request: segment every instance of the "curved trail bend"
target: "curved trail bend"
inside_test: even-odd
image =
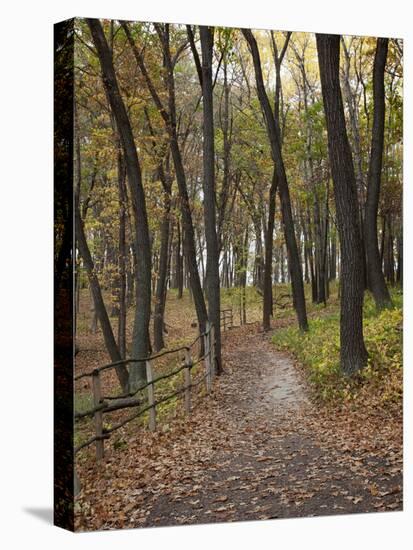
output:
[[[269,341],[270,337],[259,333],[247,334],[241,338],[234,333],[228,336],[236,340],[235,345],[226,347],[225,357],[228,368],[222,383],[220,401],[214,404],[220,410],[216,417],[217,430],[223,428],[223,445],[216,448],[206,463],[200,462],[201,472],[191,490],[189,486],[177,494],[157,497],[145,522],[146,525],[159,525],[229,521],[336,514],[384,509],[383,501],[390,505],[390,509],[397,509],[396,487],[402,481],[385,475],[385,463],[373,454],[365,453],[362,444],[353,457],[339,438],[335,439],[335,433],[323,432],[323,423],[313,423],[313,417],[318,415],[311,403],[293,360],[288,354],[276,350]],[[385,494],[375,505],[374,498],[378,485]],[[229,426],[230,438],[226,433]]]
[[[126,447],[118,451],[109,449],[104,464],[83,472],[86,481],[79,500],[83,513],[77,521],[80,529],[93,527],[102,529],[280,518],[401,509],[401,444],[394,435],[394,427],[367,417],[360,419],[329,412],[311,403],[297,367],[288,355],[275,349],[268,336],[258,332],[255,325],[226,332],[224,349],[225,373],[215,382],[211,396],[200,399],[189,418],[173,419],[170,424],[154,432],[125,433]]]

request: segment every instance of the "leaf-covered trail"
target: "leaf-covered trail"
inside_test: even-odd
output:
[[[131,440],[125,450],[108,453],[105,464],[83,473],[87,480],[79,501],[82,512],[78,516],[78,528],[91,528],[90,521],[99,528],[167,525],[306,516],[369,511],[398,510],[402,507],[401,484],[401,426],[374,413],[360,417],[358,411],[329,411],[315,407],[307,396],[305,386],[291,358],[275,350],[268,337],[259,333],[255,327],[244,327],[230,332],[226,337],[224,357],[226,367],[225,374],[215,383],[213,395],[201,401],[189,420],[176,420],[168,432],[142,435]]]

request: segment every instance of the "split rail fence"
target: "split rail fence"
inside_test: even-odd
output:
[[[151,431],[156,430],[157,418],[157,406],[183,394],[185,411],[188,415],[191,411],[192,403],[191,389],[205,381],[207,393],[210,393],[215,370],[215,330],[212,324],[208,323],[205,332],[200,334],[189,346],[184,346],[166,351],[143,359],[127,359],[99,367],[91,371],[76,376],[75,381],[85,378],[91,378],[92,386],[94,407],[81,412],[75,412],[75,422],[88,417],[94,417],[94,425],[95,435],[75,448],[75,453],[95,442],[96,448],[96,459],[101,460],[104,455],[104,441],[110,438],[111,434],[138,417],[148,412],[148,424]],[[103,372],[123,364],[134,364],[145,362],[147,382],[136,390],[116,396],[106,396],[102,394],[102,383],[101,376]],[[178,352],[184,352],[182,365],[168,373],[154,377],[152,364],[155,359]],[[155,393],[156,384],[163,380],[179,375],[183,371],[184,373],[184,384],[173,392],[158,399],[155,398]],[[140,407],[136,412],[109,428],[104,428],[103,416],[107,414],[122,409]],[[200,362],[204,362],[204,374],[195,381],[192,378],[191,370]],[[203,356],[193,359],[193,349],[195,344],[202,340]],[[136,396],[142,392],[146,392],[146,399],[140,399]]]

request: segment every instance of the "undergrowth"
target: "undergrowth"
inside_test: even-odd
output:
[[[339,304],[325,314],[320,309],[320,314],[309,321],[309,331],[303,334],[293,325],[278,330],[273,338],[276,348],[290,351],[305,368],[305,373],[316,398],[326,402],[334,400],[356,400],[370,393],[375,396],[375,402],[381,406],[400,402],[402,394],[402,295],[400,290],[392,290],[393,308],[377,312],[372,297],[366,293],[364,308],[364,339],[369,354],[368,365],[360,372],[351,378],[344,376],[340,369],[339,357],[340,351],[339,320]]]

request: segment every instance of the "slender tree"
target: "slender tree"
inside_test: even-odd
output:
[[[178,139],[174,74],[174,65],[170,50],[169,25],[155,25],[161,44],[164,58],[165,80],[168,98],[168,108],[165,108],[148,72],[142,55],[136,45],[126,22],[121,23],[133,52],[138,66],[145,80],[154,103],[165,124],[170,140],[170,147],[175,169],[175,173],[180,197],[180,204],[183,228],[183,240],[186,263],[190,276],[190,283],[196,309],[200,331],[202,332],[206,329],[207,312],[199,274],[196,255],[195,236],[190,206],[184,165]]]
[[[383,274],[378,243],[377,224],[378,209],[380,193],[384,138],[385,108],[384,76],[388,47],[388,38],[378,38],[374,62],[373,77],[373,93],[374,105],[371,146],[366,203],[365,208],[365,238],[367,258],[368,283],[374,298],[377,308],[381,309],[393,305]]]
[[[159,166],[159,175],[164,191],[163,197],[164,207],[160,231],[161,244],[160,244],[158,277],[155,295],[154,322],[154,350],[158,351],[165,346],[163,335],[164,333],[164,318],[166,298],[166,289],[169,254],[170,226],[171,197],[172,179],[170,172],[169,158],[169,154],[166,160],[166,170],[164,170],[163,161],[162,159]]]
[[[104,301],[99,281],[94,264],[86,238],[83,219],[87,216],[89,197],[88,195],[81,208],[80,201],[80,194],[82,182],[81,153],[80,137],[77,106],[75,101],[74,106],[75,140],[75,154],[74,158],[75,176],[74,208],[75,234],[77,249],[85,267],[89,282],[94,309],[94,318],[100,322],[101,327],[106,349],[112,361],[117,362],[123,358],[115,339],[110,321]],[[125,365],[120,364],[115,369],[120,384],[123,391],[128,391],[129,385],[129,374]],[[93,176],[91,187],[95,184]]]
[[[341,291],[340,340],[340,361],[342,371],[347,375],[351,375],[365,366],[367,362],[367,354],[363,337],[363,263],[358,213],[357,190],[351,151],[347,135],[339,75],[340,47],[340,35],[317,34],[316,38],[322,91],[328,138],[328,147],[333,183],[341,251]]]
[[[350,124],[351,135],[350,147],[352,148],[354,168],[359,201],[359,215],[363,255],[363,264],[364,270],[363,277],[365,290],[368,286],[368,275],[365,236],[364,221],[365,213],[364,209],[366,185],[365,176],[363,168],[363,154],[357,100],[357,88],[362,81],[361,70],[356,70],[357,63],[354,59],[355,52],[350,52],[356,37],[352,37],[348,47],[345,38],[341,36],[341,45],[343,54],[342,83],[343,98],[346,105]],[[350,72],[350,67],[353,59],[357,76],[355,89],[352,86]]]
[[[134,217],[134,229],[136,245],[136,303],[132,347],[132,355],[134,359],[143,359],[149,354],[149,327],[151,303],[151,254],[145,196],[142,183],[142,178],[140,165],[131,125],[119,88],[112,60],[112,56],[105,37],[100,21],[96,19],[87,19],[100,62],[103,82],[116,123],[122,146],[126,166],[127,176]],[[144,362],[140,361],[131,365],[129,382],[131,389],[138,387],[140,383],[146,379]]]
[[[275,216],[275,207],[276,195],[278,183],[276,170],[274,168],[269,194],[268,218],[265,242],[265,257],[263,301],[263,330],[266,331],[270,330],[271,326],[271,316],[273,312],[272,281],[272,259],[273,239]]]
[[[119,274],[119,302],[118,325],[118,345],[120,354],[123,360],[126,356],[126,323],[127,319],[126,288],[126,195],[125,184],[126,172],[124,166],[123,159],[119,143],[118,160],[118,186],[119,208],[119,256],[118,260]]]
[[[215,326],[216,349],[216,363],[215,368],[218,375],[222,369],[221,351],[220,304],[219,254],[216,227],[216,219],[215,162],[213,103],[212,60],[213,55],[214,29],[204,26],[200,26],[200,35],[202,55],[202,79],[201,83],[203,98],[203,180],[204,202],[204,219],[207,254],[206,277],[206,286],[208,302],[209,321]]]
[[[256,80],[257,91],[260,103],[263,110],[275,168],[277,175],[285,238],[288,251],[291,280],[294,304],[298,320],[300,330],[307,330],[308,328],[305,299],[301,265],[297,244],[294,227],[289,189],[281,148],[279,121],[275,116],[267,95],[263,79],[260,56],[257,43],[251,30],[247,29],[242,29],[243,34],[249,45],[253,61]]]
[[[275,216],[275,202],[278,183],[276,170],[274,168],[269,194],[268,216],[267,227],[265,234],[265,255],[263,285],[263,328],[265,332],[271,329],[271,317],[273,313],[272,278],[273,246],[273,239]],[[281,51],[279,55],[275,38],[273,32],[271,32],[272,45],[274,62],[276,73],[276,84],[274,106],[274,111],[275,119],[279,120],[280,109],[281,87],[281,65],[285,55],[292,33],[288,31]]]

